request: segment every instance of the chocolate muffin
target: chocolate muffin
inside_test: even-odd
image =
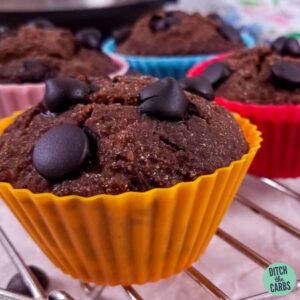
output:
[[[52,78],[58,76],[76,76],[80,74],[91,76],[98,76],[107,75],[115,71],[118,67],[109,57],[100,52],[99,48],[100,40],[97,48],[89,47],[82,35],[75,37],[70,31],[53,27],[40,27],[27,25],[15,30],[8,31],[0,37],[0,83],[32,83],[43,82],[48,78]],[[86,37],[90,32],[85,32]]]
[[[120,37],[117,52],[128,55],[157,56],[211,54],[222,53],[243,48],[244,45],[238,31],[229,25],[224,23],[220,18],[205,17],[198,13],[190,14],[178,11],[172,12],[158,12],[152,15],[148,15],[137,22],[130,32],[126,30]]]
[[[160,187],[168,187],[184,181],[192,181],[201,175],[213,173],[216,169],[227,166],[234,160],[239,160],[248,150],[248,145],[238,125],[230,113],[220,106],[197,95],[183,90],[177,81],[171,77],[160,80],[152,77],[140,76],[123,76],[112,80],[104,78],[90,78],[83,81],[72,79],[51,79],[46,84],[46,91],[44,101],[20,115],[12,125],[8,127],[0,138],[0,181],[10,183],[16,188],[27,188],[34,192],[49,192],[59,195],[75,195],[89,196],[100,194],[117,194],[129,191],[137,191],[141,192]]]
[[[270,47],[258,47],[253,49],[241,50],[231,55],[220,62],[209,66],[206,70],[206,74],[211,73],[214,68],[220,72],[220,67],[227,75],[214,84],[217,96],[232,100],[239,101],[243,103],[270,104],[278,105],[287,104],[300,104],[300,46],[299,49],[299,54],[296,55],[289,51],[279,51],[273,45]]]

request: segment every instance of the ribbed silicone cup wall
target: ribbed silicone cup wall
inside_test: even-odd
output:
[[[39,84],[0,84],[0,118],[2,118],[10,115],[14,112],[19,110],[23,110],[31,106],[36,104],[43,99],[45,88],[44,82]]]
[[[103,51],[107,54],[116,53],[123,57],[129,64],[131,69],[135,71],[141,72],[142,74],[154,76],[161,78],[170,76],[179,79],[184,77],[189,68],[190,68],[197,63],[206,61],[218,55],[214,54],[185,55],[171,56],[148,56],[128,55],[124,55],[120,53],[116,52],[116,45],[114,39],[109,39],[105,41],[102,47]],[[243,33],[242,37],[247,47],[250,48],[254,47],[255,41],[249,34]]]
[[[30,235],[52,262],[64,272],[85,282],[92,282],[102,285],[126,285],[159,280],[180,272],[189,266],[200,257],[217,229],[223,216],[228,208],[246,172],[260,145],[260,135],[255,126],[251,125],[249,121],[236,115],[235,118],[240,125],[249,145],[249,152],[243,156],[240,160],[232,162],[228,167],[218,169],[213,174],[201,176],[194,181],[181,183],[169,188],[159,188],[150,190],[146,192],[129,192],[118,195],[98,195],[91,197],[70,196],[59,197],[49,193],[35,194],[26,189],[15,189],[8,183],[0,183],[0,194],[6,203]],[[15,116],[0,121],[0,133],[15,120]]]

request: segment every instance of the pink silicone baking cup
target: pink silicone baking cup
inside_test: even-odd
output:
[[[2,118],[12,114],[14,112],[19,110],[23,110],[29,107],[38,103],[43,98],[45,87],[44,83],[40,83],[38,84],[0,84],[0,118]]]
[[[253,123],[257,125],[262,134],[263,140],[262,146],[254,160],[249,170],[251,174],[262,177],[277,178],[292,178],[300,176],[300,105],[267,105],[245,104],[237,101],[220,98],[216,98],[216,102],[231,111],[235,112],[248,119]],[[186,75],[189,77],[201,75],[208,65],[224,59],[223,55],[203,63],[192,67]]]
[[[125,75],[128,71],[129,69],[129,65],[127,61],[123,58],[116,54],[112,53],[107,55],[115,62],[115,63],[119,68],[114,72],[109,75],[110,78],[115,78],[113,77]]]
[[[31,106],[35,105],[43,99],[45,87],[45,83],[40,83],[36,84],[0,84],[0,118],[2,118],[13,114],[13,112],[26,109]],[[119,68],[113,73],[108,76],[112,78],[113,77],[126,74],[129,68],[129,66],[125,59],[122,58],[117,55],[113,54],[109,55],[114,62]]]

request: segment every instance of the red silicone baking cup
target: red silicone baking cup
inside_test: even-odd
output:
[[[14,111],[24,110],[31,106],[35,105],[43,99],[45,87],[45,83],[40,83],[36,84],[0,84],[0,118],[2,118],[11,115]],[[109,55],[114,62],[118,67],[116,71],[108,76],[112,78],[119,75],[124,75],[128,72],[129,67],[128,63],[124,59],[117,55],[113,54]]]
[[[231,111],[237,113],[246,118],[250,119],[252,123],[256,124],[262,133],[263,141],[262,146],[254,160],[249,170],[251,174],[262,177],[277,178],[292,178],[300,176],[300,105],[267,105],[245,104],[237,101],[229,100],[222,98],[216,98],[216,102]],[[203,63],[197,65],[190,69],[187,75],[189,77],[196,76],[202,74],[206,67],[212,63],[225,59],[223,55]]]

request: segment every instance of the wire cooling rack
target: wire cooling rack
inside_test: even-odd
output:
[[[11,238],[23,252],[28,263],[41,263],[41,267],[48,271],[54,287],[67,290],[77,300],[95,299],[100,300],[161,300],[167,298],[171,300],[211,300],[215,299],[246,300],[276,299],[264,291],[262,280],[263,270],[272,262],[284,262],[292,266],[298,276],[297,286],[293,293],[283,299],[288,300],[300,300],[300,179],[275,181],[270,179],[247,176],[217,232],[204,254],[191,268],[176,276],[154,283],[121,287],[95,286],[82,284],[80,289],[79,283],[60,273],[43,256],[38,248],[30,241],[26,244],[27,238],[21,227],[22,232],[16,234],[16,230],[9,227],[19,227],[8,210],[0,207],[0,220],[11,235]],[[10,272],[10,267],[4,256],[0,252],[0,279],[3,272]],[[1,281],[0,285],[5,286],[6,282]],[[34,258],[40,256],[38,260]]]
[[[272,299],[273,296],[268,293],[263,291],[262,282],[262,273],[265,268],[273,262],[287,262],[295,269],[296,274],[300,274],[300,243],[300,180],[294,181],[294,185],[292,188],[288,181],[277,181],[266,178],[258,178],[248,175],[242,187],[236,196],[233,205],[217,232],[215,238],[225,243],[227,247],[231,248],[231,252],[236,251],[238,255],[242,255],[244,260],[248,260],[260,269],[255,279],[259,284],[257,289],[262,291],[245,291],[245,295],[241,297],[232,296],[230,290],[229,292],[214,280],[214,276],[208,276],[202,272],[202,266],[197,264],[186,270],[184,275],[204,290],[206,294],[199,295],[199,299],[251,300]],[[156,294],[149,298],[149,291],[145,297],[145,286],[141,285],[135,285],[133,286],[122,286],[123,292],[128,299],[135,300],[157,299],[161,297],[156,296],[160,289],[155,285]],[[296,240],[299,244],[289,245],[288,249],[281,249],[279,245],[272,245],[273,241],[269,242],[264,231],[264,227],[270,227],[274,234],[278,236],[278,230],[283,234],[282,245],[290,244],[290,240]],[[106,287],[94,287],[89,285],[83,284],[81,285],[90,299],[101,299]],[[246,226],[251,227],[253,235],[258,235],[262,230],[263,235],[259,242],[266,245],[252,246],[253,239],[245,230]],[[295,290],[290,295],[285,297],[285,299],[300,299],[300,280],[298,280]],[[216,243],[206,251],[217,253]],[[294,216],[287,217],[287,210],[296,212]],[[226,260],[226,254],[220,252],[216,257],[220,256],[224,260]],[[179,296],[171,299],[184,299],[189,300],[188,296],[183,298]],[[224,278],[230,275],[225,272],[219,276]],[[298,217],[298,227],[294,225],[294,219]],[[206,253],[200,260],[200,262],[205,262]],[[267,249],[273,249],[272,253],[266,250],[263,252],[262,248]],[[244,220],[244,223],[237,219],[237,215]],[[297,250],[299,258],[294,261],[294,254],[297,259]],[[252,273],[252,268],[249,271],[248,275]],[[205,267],[209,269],[209,263]],[[267,202],[262,199],[268,198]],[[291,256],[289,251],[294,252]],[[240,209],[243,212],[241,217]],[[209,261],[213,261],[212,256]],[[299,185],[299,191],[296,189]],[[244,286],[246,281],[244,277]],[[230,281],[230,277],[226,281]],[[192,298],[197,299],[197,296]],[[246,239],[242,237],[245,235]],[[149,283],[147,289],[149,290]]]

